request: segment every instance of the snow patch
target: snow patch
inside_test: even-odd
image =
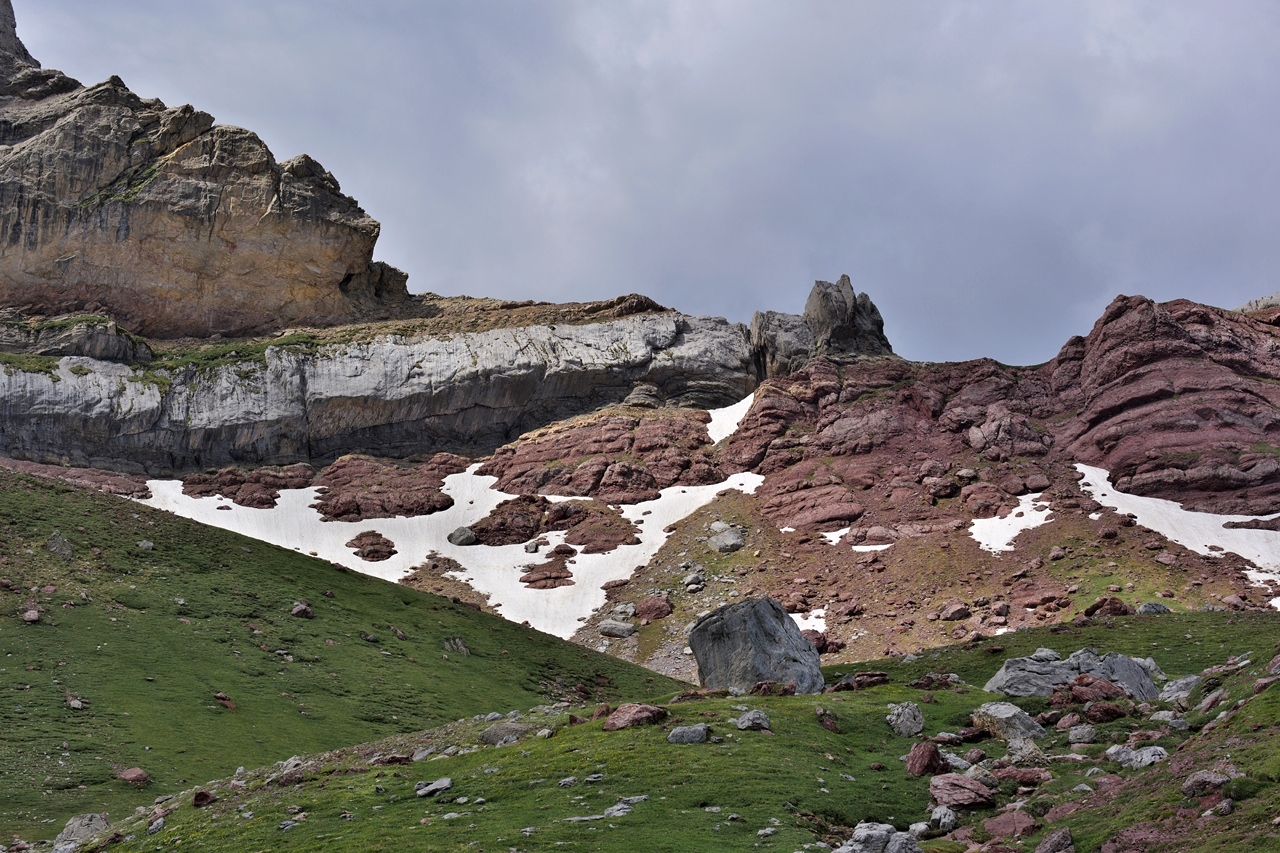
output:
[[[790,614],[793,620],[802,631],[807,630],[812,630],[820,632],[825,632],[826,628],[825,615],[825,609],[817,609],[803,614]]]
[[[182,481],[149,480],[152,497],[139,502],[212,526],[230,530],[255,539],[305,553],[387,581],[397,582],[434,554],[456,560],[463,568],[451,576],[490,596],[490,603],[503,617],[567,639],[580,627],[579,617],[586,617],[605,603],[605,592],[599,587],[606,582],[630,577],[636,566],[647,564],[669,537],[663,530],[711,502],[719,491],[728,488],[754,494],[764,477],[744,472],[715,485],[665,488],[656,500],[621,508],[623,516],[633,521],[645,518],[638,530],[639,545],[622,546],[606,554],[580,554],[569,563],[575,585],[549,590],[531,590],[518,581],[529,566],[545,562],[545,556],[525,553],[523,544],[496,547],[451,545],[446,538],[452,530],[479,522],[503,501],[515,496],[493,489],[498,478],[476,474],[478,464],[445,479],[442,491],[454,498],[454,506],[442,512],[410,518],[373,519],[357,522],[324,521],[314,507],[319,489],[282,490],[276,508],[254,509],[216,500],[193,498],[182,494]],[[345,543],[366,530],[374,530],[392,541],[397,553],[388,560],[375,563],[363,561]],[[547,534],[551,547],[564,542],[564,531]]]
[[[982,549],[995,553],[1010,551],[1014,550],[1013,541],[1020,533],[1046,524],[1052,511],[1048,503],[1039,500],[1040,493],[1020,497],[1018,506],[1004,517],[973,520],[969,530],[970,534]]]
[[[780,532],[785,534],[792,533],[796,531],[796,529],[791,527],[780,527]]]
[[[879,545],[858,545],[852,546],[852,551],[860,553],[880,552],[888,549],[892,547],[892,544],[881,544]]]
[[[735,404],[721,409],[710,410],[711,420],[707,427],[708,433],[713,444],[717,444],[736,432],[742,420],[753,404],[754,398],[754,393]]]
[[[828,533],[822,533],[819,535],[831,545],[837,545],[843,537],[849,533],[852,528],[850,526],[837,531]]]
[[[1225,552],[1232,552],[1254,564],[1256,568],[1245,572],[1247,578],[1256,585],[1263,586],[1270,580],[1280,581],[1280,532],[1248,529],[1229,529],[1223,526],[1229,522],[1276,519],[1280,514],[1260,517],[1237,515],[1222,515],[1189,511],[1176,502],[1118,492],[1111,484],[1108,471],[1078,463],[1075,468],[1084,475],[1079,485],[1092,499],[1122,514],[1131,514],[1138,524],[1206,557],[1220,557]],[[1273,607],[1280,609],[1280,597],[1270,602]]]

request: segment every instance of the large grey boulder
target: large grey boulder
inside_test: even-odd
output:
[[[83,842],[108,827],[109,823],[104,815],[93,813],[74,816],[68,821],[63,830],[54,841],[53,853],[74,853]],[[0,2],[0,35],[3,35],[3,9],[7,2]]]
[[[1118,744],[1111,747],[1106,751],[1105,757],[1128,769],[1140,769],[1167,759],[1169,754],[1163,747],[1153,746],[1133,749],[1125,745]]]
[[[1202,681],[1201,677],[1197,675],[1191,675],[1168,682],[1161,691],[1158,697],[1159,701],[1168,703],[1185,708],[1186,704],[1192,693],[1198,688]]]
[[[971,713],[974,727],[986,730],[994,737],[1011,743],[1019,740],[1043,738],[1046,734],[1045,729],[1024,711],[1011,703],[1003,702],[985,703]]]
[[[777,601],[770,598],[748,600],[723,606],[697,622],[690,633],[689,644],[697,662],[702,685],[713,689],[732,688],[747,690],[761,681],[795,682],[797,693],[808,694],[820,692],[824,686],[818,653]]]
[[[1151,660],[1141,660],[1116,653],[1101,655],[1095,650],[1086,648],[1073,653],[1065,660],[1060,660],[1056,652],[1048,649],[1040,649],[1029,657],[1007,659],[999,671],[984,685],[984,690],[1011,696],[1051,696],[1055,686],[1066,684],[1081,674],[1087,673],[1117,684],[1137,701],[1151,701],[1160,694],[1153,677],[1160,670]]]
[[[810,358],[818,356],[836,357],[853,355],[889,356],[894,353],[883,331],[883,317],[867,295],[854,292],[849,276],[845,275],[836,284],[817,280],[809,296],[802,316],[773,312],[759,312],[752,318],[750,339],[757,370],[762,379],[788,375],[802,368]]]
[[[893,825],[868,822],[863,822],[857,825],[849,841],[836,849],[836,853],[920,853],[921,849],[915,837],[908,832],[898,832]]]
[[[901,737],[914,737],[922,732],[925,724],[924,716],[918,705],[912,702],[904,702],[899,704],[890,704],[890,713],[886,716],[886,720],[895,733]]]

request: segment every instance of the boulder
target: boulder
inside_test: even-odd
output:
[[[867,822],[857,824],[850,840],[836,849],[836,853],[920,853],[921,849],[915,837],[908,832],[898,832],[892,825]]]
[[[627,703],[620,706],[608,716],[603,725],[603,731],[615,731],[641,725],[650,725],[658,723],[667,716],[667,712],[662,708],[651,705],[636,703]]]
[[[75,816],[69,819],[61,833],[54,839],[53,853],[74,853],[81,843],[110,826],[106,816],[102,814],[90,813]]]
[[[431,797],[443,792],[452,788],[453,785],[451,777],[443,777],[429,783],[424,781],[418,782],[415,786],[415,790],[416,796],[420,798]]]
[[[1145,602],[1137,608],[1136,615],[1160,615],[1172,613],[1172,610],[1164,604],[1159,602]]]
[[[712,536],[708,541],[708,545],[714,550],[720,553],[733,553],[743,548],[746,543],[743,533],[735,527]]]
[[[944,805],[939,805],[932,810],[929,823],[931,828],[944,832],[950,832],[955,829],[958,823],[958,817],[952,809]]]
[[[936,775],[930,780],[929,789],[930,795],[937,804],[954,808],[986,808],[993,805],[995,792],[985,784],[967,776],[953,773]]]
[[[668,736],[667,741],[672,744],[701,744],[707,741],[709,734],[709,726],[703,722],[690,726],[675,727]]]
[[[814,336],[814,355],[830,356],[851,355],[891,355],[893,350],[883,332],[883,318],[866,293],[859,294],[854,291],[849,276],[843,274],[837,284],[817,280],[805,305],[804,319]]]
[[[751,710],[744,713],[734,722],[739,730],[771,730],[771,722],[768,716],[763,711],[757,710]]]
[[[117,773],[116,778],[134,785],[145,785],[149,780],[149,776],[143,769],[134,767],[123,770]]]
[[[1070,828],[1064,827],[1048,832],[1040,843],[1035,849],[1034,853],[1076,853]]]
[[[995,702],[982,705],[972,713],[973,727],[984,729],[994,737],[1011,742],[1021,739],[1034,739],[1044,737],[1046,733],[1045,729],[1020,708],[1008,702]]]
[[[1091,744],[1096,742],[1097,736],[1095,727],[1093,725],[1084,724],[1073,726],[1068,730],[1068,742],[1073,745],[1080,744]]]
[[[621,639],[630,637],[636,633],[638,629],[634,624],[618,620],[611,619],[607,619],[600,622],[598,626],[598,630],[600,634],[606,637],[617,638]]]
[[[645,598],[636,605],[636,617],[643,620],[654,621],[662,619],[671,614],[673,609],[669,596],[665,594],[660,594]]]
[[[1109,748],[1105,754],[1107,758],[1119,764],[1127,769],[1140,769],[1167,759],[1168,753],[1164,748],[1156,746],[1144,747],[1136,750],[1124,745],[1118,744]]]
[[[1103,656],[1093,649],[1081,649],[1062,661],[1053,650],[1043,649],[1028,657],[1007,659],[1000,669],[983,688],[989,692],[998,692],[1011,696],[1052,696],[1056,686],[1067,684],[1084,673],[1120,685],[1130,697],[1138,701],[1151,701],[1160,694],[1153,679],[1153,664],[1116,653]]]
[[[1054,658],[1046,660],[1035,655],[1023,658],[1011,658],[1006,660],[1000,669],[984,686],[985,691],[1002,693],[1009,696],[1052,696],[1054,686],[1068,682],[1076,673],[1058,661],[1056,654],[1043,649],[1052,653]]]
[[[1098,598],[1094,603],[1085,608],[1084,615],[1088,617],[1100,616],[1104,617],[1113,616],[1126,616],[1135,614],[1134,608],[1125,603],[1121,599],[1111,596]]]
[[[496,746],[512,743],[526,735],[532,730],[530,726],[513,721],[505,721],[494,724],[479,735],[480,742],[487,745]]]
[[[467,527],[459,527],[450,533],[447,538],[448,542],[456,546],[473,546],[478,543],[478,539],[473,531]]]
[[[886,716],[886,720],[895,733],[901,737],[914,737],[923,731],[925,722],[923,714],[918,705],[912,702],[905,702],[898,704],[889,704],[890,713]]]
[[[1190,798],[1199,798],[1212,793],[1231,781],[1231,777],[1211,770],[1202,770],[1192,773],[1184,782],[1181,789],[1184,796]]]
[[[1198,675],[1192,675],[1170,681],[1165,684],[1158,697],[1158,701],[1185,708],[1190,697],[1201,684],[1202,678]]]
[[[1001,838],[1023,837],[1032,834],[1039,828],[1039,824],[1033,816],[1024,811],[1017,809],[983,821],[983,828],[994,837]]]
[[[943,759],[941,752],[935,743],[922,741],[914,745],[908,755],[905,763],[907,772],[913,776],[932,776],[938,774],[947,764]]]
[[[701,683],[704,687],[748,690],[762,681],[795,682],[797,693],[806,694],[818,693],[825,687],[818,654],[777,600],[765,598],[749,600],[723,606],[697,622],[690,633],[689,644],[698,665]]]

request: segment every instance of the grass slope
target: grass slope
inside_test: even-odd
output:
[[[281,767],[265,768],[208,786],[219,802],[196,810],[192,790],[166,804],[165,825],[148,836],[151,813],[118,823],[112,852],[176,848],[215,851],[541,850],[658,851],[795,850],[838,841],[860,820],[882,820],[902,827],[926,817],[928,780],[909,777],[898,760],[915,741],[894,735],[884,721],[887,703],[909,700],[922,704],[928,735],[961,729],[976,705],[998,698],[977,689],[925,693],[906,684],[925,671],[953,671],[980,686],[1007,656],[1048,645],[1066,654],[1085,645],[1137,655],[1153,652],[1173,678],[1252,649],[1257,663],[1219,680],[1232,691],[1224,708],[1252,694],[1252,681],[1280,642],[1280,614],[1205,613],[1119,620],[1082,629],[1036,629],[1000,639],[1007,648],[997,656],[987,644],[945,648],[908,664],[889,659],[865,665],[889,671],[893,684],[856,693],[789,698],[730,697],[666,704],[672,715],[663,725],[605,733],[600,722],[568,727],[565,714],[550,709],[525,722],[558,729],[553,739],[528,738],[513,746],[473,748],[488,723],[471,720],[314,757],[295,774],[281,778]],[[1280,805],[1275,729],[1280,691],[1253,699],[1236,717],[1195,735],[1180,749],[1184,734],[1148,741],[1168,748],[1175,758],[1151,771],[1125,771],[1100,758],[1108,746],[1151,724],[1132,717],[1099,726],[1098,743],[1077,749],[1099,762],[1051,764],[1054,780],[1035,791],[1019,792],[1016,782],[1001,783],[1001,801],[1024,799],[1028,812],[1043,819],[1054,807],[1079,808],[1041,829],[1019,848],[1031,850],[1048,829],[1071,825],[1080,851],[1097,851],[1106,839],[1139,822],[1163,818],[1178,808],[1199,814],[1204,804],[1181,800],[1180,782],[1204,762],[1177,763],[1196,750],[1226,750],[1249,778],[1232,792],[1241,799],[1235,816],[1189,824],[1164,850],[1274,850],[1278,833],[1264,818]],[[671,726],[707,721],[723,742],[673,747],[664,740]],[[426,748],[461,750],[450,757],[394,766],[377,766],[374,757]],[[744,708],[759,708],[771,717],[774,733],[740,732],[728,722]],[[573,823],[568,818],[599,814],[625,798],[648,796],[627,816]],[[416,798],[413,785],[446,776],[454,786],[438,800]],[[987,810],[963,815],[978,841],[988,839],[982,822],[997,813]],[[1041,746],[1052,755],[1068,752],[1067,735],[1052,730]],[[954,853],[966,847],[936,838],[923,846],[934,853]],[[818,707],[835,717],[839,731],[827,731],[818,723]],[[1086,772],[1096,766],[1119,779],[1105,786]],[[1207,726],[1217,711],[1187,717],[1195,729]],[[996,758],[1004,754],[1000,742],[979,744]],[[1018,700],[1033,712],[1046,705],[1044,699]],[[1072,790],[1084,782],[1099,790],[1095,795]],[[572,775],[578,782],[562,788],[559,781]]]
[[[0,470],[0,577],[9,582],[0,593],[0,835],[53,836],[71,814],[95,811],[121,816],[143,799],[291,756],[428,728],[480,712],[521,709],[566,695],[595,702],[679,690],[679,683],[435,596],[354,574],[317,560],[103,495],[49,484]],[[116,770],[137,765],[152,775],[145,795],[114,779]],[[66,560],[46,547],[56,529],[74,551]],[[33,597],[42,610],[39,624],[25,625],[19,616]],[[315,619],[289,616],[295,601],[310,602]],[[444,651],[445,641],[460,637],[471,654]],[[216,692],[230,697],[234,710],[215,700]],[[85,709],[73,711],[68,699],[83,699]]]

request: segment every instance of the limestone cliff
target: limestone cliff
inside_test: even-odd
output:
[[[238,335],[300,325],[327,325],[414,311],[403,273],[371,260],[380,227],[318,162],[304,155],[279,164],[262,140],[247,130],[215,124],[213,117],[188,106],[169,108],[156,99],[140,99],[117,77],[87,88],[58,71],[41,69],[17,37],[11,0],[0,0],[0,304],[40,314],[86,311],[107,313],[134,332],[155,337]]]
[[[247,465],[329,461],[352,451],[399,457],[445,450],[471,454],[490,452],[530,429],[624,400],[640,385],[657,404],[705,408],[727,405],[745,397],[757,384],[745,327],[738,324],[662,311],[586,325],[537,325],[428,337],[382,335],[347,343],[316,344],[308,335],[294,335],[266,348],[233,342],[209,354],[134,366],[82,357],[10,362],[0,372],[0,455],[27,460],[162,474],[238,463]]]

